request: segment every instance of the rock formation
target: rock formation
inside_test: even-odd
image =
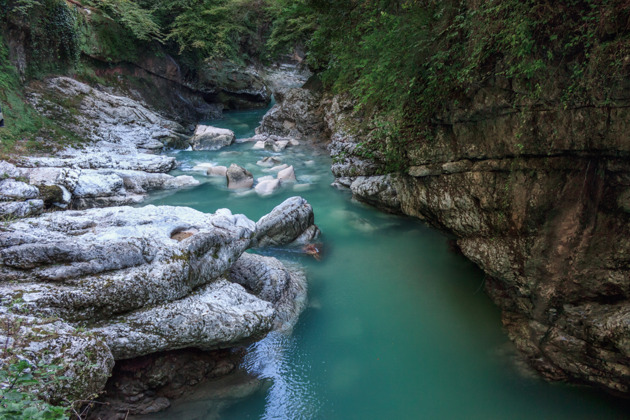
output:
[[[102,390],[116,360],[133,358],[181,349],[216,350],[242,345],[262,337],[270,331],[290,328],[303,308],[306,296],[306,279],[300,269],[285,266],[274,258],[243,254],[248,247],[267,244],[286,244],[306,233],[316,232],[311,208],[302,198],[294,197],[281,204],[257,223],[224,209],[210,215],[189,208],[148,206],[140,208],[123,207],[57,212],[5,224],[0,233],[0,317],[2,324],[16,327],[0,331],[0,338],[12,348],[12,354],[35,361],[61,364],[66,380],[57,388],[48,390],[51,399],[67,395],[67,388],[72,388],[71,398],[84,399]],[[164,407],[144,399],[145,407]],[[73,363],[85,359],[86,365]]]
[[[230,189],[248,189],[252,187],[254,183],[254,179],[252,174],[245,169],[233,163],[227,170],[226,174],[227,182],[227,187]]]
[[[618,103],[600,107],[572,108],[514,105],[517,96],[506,80],[481,88],[447,114],[439,116],[440,125],[434,140],[420,143],[405,152],[410,165],[406,173],[383,175],[387,161],[381,155],[369,161],[355,152],[361,139],[343,129],[353,117],[351,104],[339,97],[328,101],[326,118],[332,133],[330,149],[334,162],[332,169],[339,185],[350,188],[357,198],[387,210],[417,217],[455,235],[461,251],[486,272],[486,291],[503,310],[503,323],[509,335],[532,366],[548,378],[593,385],[627,397],[630,393],[630,277],[628,271],[630,256],[630,218],[628,202],[630,181],[630,142],[623,127],[630,116],[627,106],[627,94],[620,93]]]
[[[261,125],[256,131],[257,134],[273,135],[298,139],[317,139],[320,134],[325,128],[322,119],[322,113],[320,109],[321,94],[315,89],[305,88],[301,87],[297,88],[279,89],[275,92],[275,96],[277,103],[263,118]]]
[[[205,125],[198,125],[193,136],[190,141],[193,150],[217,150],[230,145],[234,142],[235,136],[233,131]]]

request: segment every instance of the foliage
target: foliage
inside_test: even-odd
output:
[[[321,0],[293,0],[291,5],[303,8],[300,13],[316,22],[308,44],[308,62],[329,88],[338,93],[348,93],[354,97],[369,131],[382,132],[379,121],[389,121],[386,138],[401,136],[396,142],[407,146],[394,148],[372,139],[363,146],[366,153],[398,150],[403,154],[394,160],[404,159],[405,150],[415,141],[431,141],[434,127],[447,112],[482,87],[502,79],[517,93],[514,103],[567,107],[609,103],[628,76],[630,63],[630,0],[560,0],[552,3],[547,0],[490,0],[482,2],[467,0],[351,0],[343,1]],[[552,95],[549,89],[551,80],[562,93]],[[274,33],[274,37],[281,39],[281,34]]]
[[[304,47],[310,39],[317,28],[317,21],[314,14],[314,10],[307,4],[307,0],[271,0],[269,6],[269,13],[273,18],[272,23],[272,28],[265,45],[267,59],[271,59],[283,53],[289,53],[296,47]]]
[[[77,13],[62,0],[0,0],[0,25],[7,27],[14,27],[24,34],[24,51],[27,67],[21,70],[29,77],[36,77],[53,72],[60,72],[73,67],[79,59],[80,48],[77,27]]]
[[[32,392],[26,392],[29,388],[35,385],[60,381],[65,379],[61,376],[57,376],[57,372],[61,367],[50,365],[35,367],[25,360],[20,360],[0,367],[0,418],[10,420],[14,419],[27,420],[55,420],[68,419],[68,408],[55,406],[35,398]]]
[[[60,127],[57,121],[50,120],[37,111],[26,101],[17,70],[10,63],[8,56],[8,50],[1,35],[0,38],[0,101],[6,125],[0,129],[0,156],[4,157],[18,152],[34,154],[45,150],[51,147],[57,147],[67,144],[75,144],[80,141],[74,134]],[[49,144],[43,141],[43,138],[53,138],[55,144]]]
[[[143,8],[137,2],[130,0],[86,0],[84,3],[98,8],[130,31],[136,39],[141,41],[160,40],[163,38],[162,31],[151,11]]]

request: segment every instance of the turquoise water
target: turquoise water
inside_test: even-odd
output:
[[[483,273],[460,255],[450,252],[446,236],[415,220],[383,214],[352,200],[350,194],[331,188],[330,159],[324,152],[303,146],[288,149],[280,154],[251,150],[252,144],[241,144],[216,152],[180,152],[175,155],[183,163],[178,173],[195,174],[189,170],[197,163],[210,162],[225,165],[236,163],[246,167],[257,177],[269,174],[254,163],[264,156],[274,155],[295,167],[298,185],[286,187],[273,196],[262,198],[255,194],[229,191],[225,187],[225,180],[195,175],[203,184],[191,189],[154,195],[151,204],[186,205],[209,213],[225,207],[256,220],[288,197],[300,194],[313,205],[317,224],[322,229],[325,254],[321,261],[282,248],[267,250],[263,253],[303,264],[308,270],[310,303],[290,336],[272,334],[252,347],[243,367],[251,375],[264,379],[265,385],[249,396],[229,400],[217,416],[217,400],[197,395],[187,401],[175,402],[170,410],[147,418],[156,419],[535,419],[628,419],[629,405],[594,391],[549,383],[521,374],[510,357],[511,347],[501,325],[499,311],[482,291]],[[238,129],[238,137],[250,137],[261,116],[261,110],[229,114],[227,119],[211,124]]]

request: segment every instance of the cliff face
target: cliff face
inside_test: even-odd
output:
[[[330,148],[333,159],[333,171],[339,184],[349,187],[358,198],[388,210],[418,217],[456,236],[461,252],[487,272],[486,291],[503,310],[503,323],[509,335],[533,367],[549,379],[591,384],[626,397],[630,396],[630,158],[630,140],[627,125],[630,120],[630,93],[622,87],[618,87],[618,97],[613,104],[565,109],[561,106],[519,100],[518,88],[507,81],[495,80],[468,96],[466,100],[439,117],[439,128],[434,139],[414,146],[406,151],[410,166],[406,173],[382,175],[383,159],[366,159],[356,150],[362,136],[343,129],[353,117],[351,104],[335,97],[327,102],[327,121],[332,133]]]

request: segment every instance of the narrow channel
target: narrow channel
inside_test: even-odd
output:
[[[252,149],[252,143],[240,143],[216,152],[182,151],[174,154],[182,164],[176,172],[195,175],[202,183],[195,188],[154,195],[146,204],[187,206],[209,213],[225,207],[256,220],[289,196],[302,195],[314,207],[316,222],[322,231],[323,258],[319,261],[294,249],[265,249],[266,254],[304,265],[309,277],[309,304],[291,335],[272,334],[250,348],[242,369],[262,381],[262,386],[239,385],[242,398],[228,397],[211,387],[174,404],[167,412],[142,417],[146,419],[328,419],[627,419],[629,404],[591,390],[548,383],[519,369],[510,342],[502,329],[499,311],[483,292],[484,273],[449,247],[448,237],[416,220],[385,214],[352,200],[350,193],[331,188],[330,158],[325,151],[303,144],[280,153]],[[228,191],[223,178],[211,178],[193,171],[194,166],[205,161],[227,166],[235,162],[252,172],[256,178],[269,174],[255,162],[270,154],[295,168],[298,183],[284,187],[273,196],[261,197],[254,192]],[[234,130],[238,138],[251,137],[265,110],[226,113],[225,119],[205,123]]]

